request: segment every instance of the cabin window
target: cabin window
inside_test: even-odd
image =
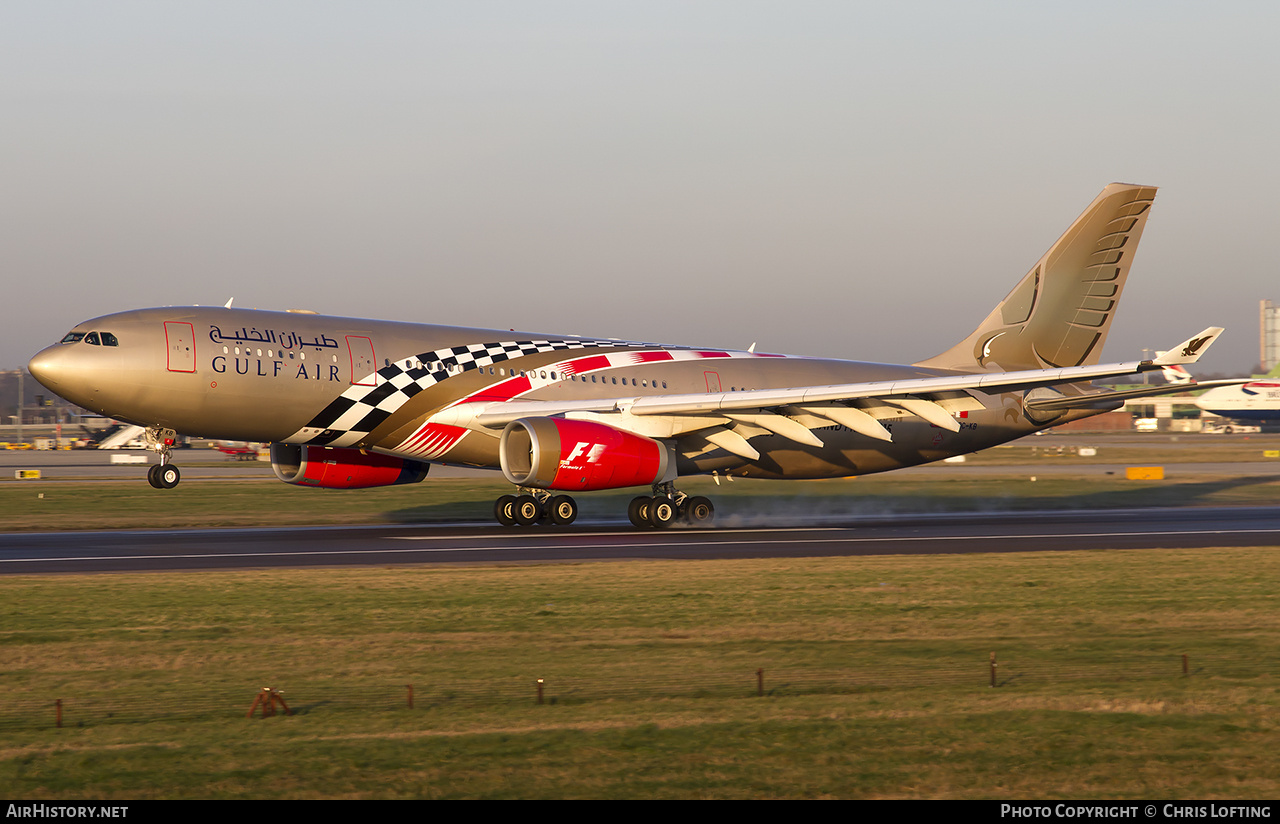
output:
[[[100,345],[99,337],[97,332],[91,332],[84,338],[85,342],[91,345]]]
[[[85,333],[72,331],[67,334],[60,342],[66,344],[71,343],[77,343],[85,338]]]
[[[106,346],[118,346],[118,339],[111,332],[101,332],[101,338],[102,344]]]

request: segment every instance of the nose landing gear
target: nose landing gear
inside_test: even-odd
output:
[[[151,467],[148,472],[148,481],[155,489],[171,489],[177,486],[181,478],[181,474],[177,467],[171,463],[171,451],[178,434],[173,430],[153,426],[146,429],[145,436],[147,448],[159,454],[160,463]]]
[[[151,466],[148,472],[148,481],[155,489],[173,489],[180,481],[180,473],[177,467],[171,464]]]

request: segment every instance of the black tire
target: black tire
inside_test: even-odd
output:
[[[156,489],[162,489],[163,487],[160,482],[159,477],[160,465],[157,464],[150,467],[147,474],[147,480],[152,487]]]
[[[628,507],[628,518],[633,525],[639,528],[647,528],[652,526],[649,520],[649,509],[653,499],[648,497],[641,496],[632,499]]]
[[[507,494],[499,497],[495,503],[494,510],[494,515],[499,524],[507,527],[516,525],[516,520],[514,514],[514,506],[517,499],[516,496]]]
[[[679,519],[679,509],[673,501],[665,497],[658,497],[653,499],[649,509],[649,519],[652,527],[664,529],[669,527]]]
[[[524,526],[532,526],[542,519],[545,513],[543,506],[537,499],[529,495],[523,495],[516,498],[513,509],[513,513],[517,524]]]
[[[683,508],[687,522],[693,525],[707,525],[714,519],[714,506],[710,500],[700,495],[687,499]]]
[[[549,511],[551,523],[558,525],[568,525],[574,522],[578,514],[578,506],[573,498],[569,496],[554,496],[549,503]]]
[[[156,476],[161,488],[166,489],[171,489],[175,487],[179,484],[181,477],[179,469],[175,465],[169,464],[160,467]]]

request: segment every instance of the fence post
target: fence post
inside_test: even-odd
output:
[[[757,673],[757,692],[758,696],[763,696],[764,692],[763,687],[763,675],[764,671],[763,668],[758,668]]]
[[[1182,656],[1182,672],[1184,677],[1189,676],[1189,660],[1188,656],[1185,652]]]
[[[540,678],[536,680],[537,690],[537,703],[540,705],[544,704],[543,691],[544,680]]]
[[[59,698],[55,700],[56,722],[57,728],[62,728],[62,700]]]
[[[990,687],[995,688],[997,685],[997,665],[996,654],[993,650],[990,654],[989,666],[990,672]]]

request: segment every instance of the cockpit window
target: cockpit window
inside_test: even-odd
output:
[[[66,344],[71,343],[76,343],[80,341],[85,337],[85,333],[73,331],[67,334],[60,342]]]
[[[97,332],[90,332],[85,338],[85,342],[91,345],[100,345],[99,336]]]
[[[111,332],[101,332],[101,341],[103,346],[118,346],[118,339]]]

